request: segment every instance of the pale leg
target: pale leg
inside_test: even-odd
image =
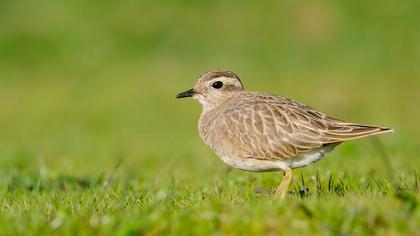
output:
[[[291,182],[292,178],[292,169],[290,168],[286,168],[288,169],[284,169],[284,176],[282,181],[276,191],[276,196],[280,198],[281,199],[285,199],[288,189],[289,186]]]

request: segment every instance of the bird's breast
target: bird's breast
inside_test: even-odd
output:
[[[225,156],[236,157],[241,158],[250,156],[245,151],[242,144],[230,133],[226,126],[227,125],[222,119],[220,114],[215,113],[211,114],[205,114],[200,117],[199,124],[199,128],[198,126],[200,136],[207,145],[220,157]]]
[[[199,134],[202,139],[209,147],[215,151],[215,144],[219,131],[218,132],[217,116],[216,114],[208,113],[202,113],[199,120],[198,127]]]

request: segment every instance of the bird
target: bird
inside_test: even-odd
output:
[[[184,98],[191,97],[199,102],[202,106],[202,111],[198,123],[198,129],[200,137],[221,160],[231,167],[246,171],[256,172],[283,171],[284,175],[282,180],[275,192],[275,196],[283,200],[286,196],[293,176],[292,169],[304,167],[320,160],[333,150],[338,145],[346,141],[384,133],[393,132],[393,129],[375,125],[368,125],[348,122],[331,117],[304,104],[287,98],[267,93],[250,91],[245,90],[242,81],[234,72],[223,70],[205,72],[200,76],[192,89],[178,94],[175,98]]]

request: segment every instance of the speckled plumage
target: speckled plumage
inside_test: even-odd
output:
[[[350,123],[330,117],[303,104],[283,97],[259,92],[253,92],[245,91],[242,83],[233,72],[225,71],[218,71],[214,72],[208,72],[201,76],[194,87],[190,92],[192,97],[198,100],[203,106],[203,110],[199,120],[199,132],[202,139],[224,162],[233,167],[249,171],[270,171],[279,170],[290,171],[291,179],[291,168],[303,167],[319,160],[328,153],[336,146],[344,141],[392,131],[391,129],[379,126]],[[224,84],[219,88],[214,88],[215,82]],[[279,193],[284,197],[284,188]]]

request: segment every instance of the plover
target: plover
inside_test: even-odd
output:
[[[258,172],[284,170],[284,177],[276,191],[276,195],[283,199],[286,195],[292,178],[292,169],[306,166],[318,161],[330,152],[338,145],[345,141],[393,131],[389,128],[373,125],[368,125],[346,122],[326,115],[304,104],[282,97],[266,93],[246,91],[239,77],[231,71],[215,71],[205,73],[200,76],[193,89],[177,94],[177,98],[191,97],[197,100],[202,104],[203,108],[198,124],[199,134],[206,144],[229,166],[247,171]]]

